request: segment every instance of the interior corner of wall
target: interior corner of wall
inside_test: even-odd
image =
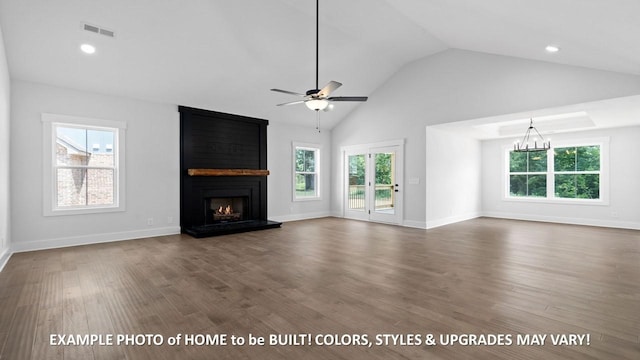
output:
[[[10,247],[8,247],[1,250],[0,251],[0,271],[1,273],[5,266],[8,262],[12,254],[11,250],[10,252]]]

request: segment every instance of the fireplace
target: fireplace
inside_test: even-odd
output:
[[[208,198],[204,200],[205,224],[211,223],[212,224],[233,222],[245,220],[244,215],[244,209],[247,208],[247,197],[227,197],[223,198]]]
[[[182,231],[195,237],[203,237],[278,227],[282,224],[267,220],[267,195],[266,188],[268,172],[266,168],[266,127],[269,122],[265,120],[184,107],[180,106],[181,128],[181,213],[180,222]]]

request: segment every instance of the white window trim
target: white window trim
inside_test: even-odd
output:
[[[555,188],[553,165],[553,161],[547,160],[547,172],[542,174],[547,174],[547,197],[518,197],[510,195],[510,178],[509,165],[510,159],[509,154],[513,149],[512,145],[503,147],[504,158],[502,171],[504,175],[503,188],[503,201],[508,201],[530,203],[565,204],[576,205],[605,206],[609,205],[609,176],[610,172],[609,161],[609,137],[579,139],[560,141],[553,145],[549,151],[554,151],[555,148],[560,148],[576,146],[600,145],[600,172],[599,186],[600,199],[586,199],[556,198],[554,195]]]
[[[292,169],[292,201],[296,202],[313,201],[317,201],[322,200],[321,183],[321,173],[322,169],[321,165],[322,151],[322,146],[318,144],[296,142],[292,142],[292,159],[291,163]],[[316,196],[304,197],[297,197],[296,190],[296,171],[295,167],[296,151],[298,149],[312,150],[316,152],[315,166],[316,182]]]
[[[64,115],[43,113],[41,119],[43,126],[43,158],[43,216],[74,215],[125,211],[125,136],[127,124],[121,121],[106,120],[72,116]],[[118,129],[117,141],[113,145],[117,150],[116,165],[115,204],[107,206],[91,206],[60,209],[55,206],[56,182],[54,178],[54,167],[56,154],[54,150],[55,136],[53,129],[57,125],[66,125],[74,127],[85,127]]]

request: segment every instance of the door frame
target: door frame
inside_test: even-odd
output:
[[[403,215],[404,201],[404,139],[386,141],[366,144],[346,146],[341,146],[341,167],[342,171],[341,178],[341,201],[342,217],[352,219],[388,223],[399,225],[403,225],[404,219]],[[346,160],[348,155],[365,154],[367,163],[370,162],[369,155],[377,149],[383,148],[395,148],[396,152],[395,175],[395,180],[398,185],[397,189],[396,202],[394,208],[396,216],[395,219],[382,219],[374,215],[373,220],[370,213],[372,201],[369,197],[366,201],[366,209],[362,212],[348,211],[347,203],[348,199],[348,187],[349,179],[348,163]],[[373,175],[369,172],[369,163],[365,174],[366,181],[369,181]]]

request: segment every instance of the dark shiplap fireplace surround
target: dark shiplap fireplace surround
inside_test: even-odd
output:
[[[197,237],[204,237],[279,227],[281,223],[267,220],[267,138],[266,134],[268,121],[254,118],[180,106],[181,188],[181,210],[180,223],[182,232]]]

